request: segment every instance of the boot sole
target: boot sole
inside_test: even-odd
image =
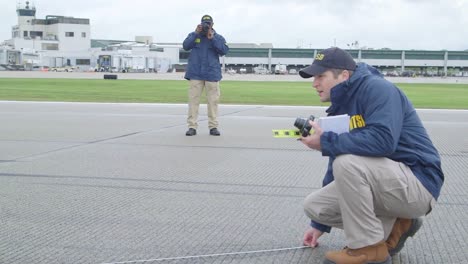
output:
[[[405,243],[408,238],[409,237],[413,237],[416,233],[421,227],[423,223],[423,220],[420,218],[416,218],[415,220],[414,218],[409,229],[406,233],[403,233],[399,241],[394,249],[388,251],[391,256],[393,256],[397,254],[401,251],[404,246]]]
[[[362,264],[392,264],[392,258],[389,256],[387,259],[381,262],[366,262]],[[327,259],[324,259],[323,264],[336,264],[336,263]]]

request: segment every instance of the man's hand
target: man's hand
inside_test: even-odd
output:
[[[308,246],[309,246],[312,248],[314,248],[318,246],[318,240],[321,236],[323,233],[323,232],[311,227],[312,228],[307,229],[304,235],[303,241],[303,245]]]
[[[323,131],[317,122],[311,121],[309,120],[310,125],[311,123],[312,128],[314,131],[314,133],[306,137],[301,137],[300,140],[301,142],[310,148],[320,151],[321,149],[320,137],[323,133]]]
[[[214,36],[214,32],[212,28],[210,28],[207,34],[207,38],[211,40],[211,38],[212,40]]]
[[[198,24],[195,30],[195,33],[200,34],[202,31],[202,24]]]

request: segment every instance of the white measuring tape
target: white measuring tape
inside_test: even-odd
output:
[[[302,246],[298,247],[282,248],[265,250],[249,251],[238,252],[222,253],[214,254],[198,255],[190,256],[174,257],[160,258],[152,259],[140,260],[136,260],[117,262],[113,262],[101,263],[104,264],[118,264],[139,263],[150,262],[163,261],[176,260],[189,259],[202,258],[209,257],[226,256],[231,255],[252,254],[258,253],[275,252],[293,250],[299,249],[310,248],[309,246]]]

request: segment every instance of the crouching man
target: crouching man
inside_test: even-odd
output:
[[[351,117],[349,133],[340,134],[324,132],[316,122],[309,121],[315,131],[312,135],[301,138],[302,143],[329,158],[328,168],[323,181],[323,188],[309,195],[304,202],[305,213],[311,220],[311,227],[304,233],[303,244],[313,247],[318,246],[318,239],[333,227],[344,229],[347,247],[343,250],[327,252],[323,263],[332,264],[352,264],[356,263],[391,264],[391,257],[402,249],[407,238],[413,236],[422,225],[421,217],[429,213],[432,209],[440,193],[444,178],[439,154],[430,139],[412,104],[401,90],[385,79],[375,68],[363,63],[356,64],[351,55],[347,52],[338,48],[329,48],[318,53],[312,64],[298,73],[304,78],[314,77],[313,84],[322,102],[331,102],[331,106],[326,110],[329,116],[347,114]]]

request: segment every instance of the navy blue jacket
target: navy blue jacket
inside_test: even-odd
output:
[[[214,32],[214,36],[211,40],[202,34],[198,34],[195,32],[190,32],[183,43],[183,49],[187,51],[191,50],[186,70],[185,79],[190,80],[190,79],[197,80],[214,81],[219,81],[222,79],[221,68],[219,57],[220,56],[226,55],[229,49],[223,36]]]
[[[414,174],[436,200],[439,196],[444,179],[444,175],[441,168],[441,160],[438,152],[431,141],[415,109],[403,92],[390,82],[384,79],[378,70],[364,63],[359,63],[356,70],[350,79],[337,85],[330,90],[331,106],[326,110],[329,116],[347,114],[351,117],[349,133],[338,134],[331,132],[324,132],[320,139],[322,155],[329,157],[328,169],[323,181],[323,187],[334,180],[332,165],[335,158],[340,155],[345,154],[374,157],[385,157],[395,161],[403,163],[410,167]],[[329,232],[330,228],[312,221],[312,226],[320,230]]]

